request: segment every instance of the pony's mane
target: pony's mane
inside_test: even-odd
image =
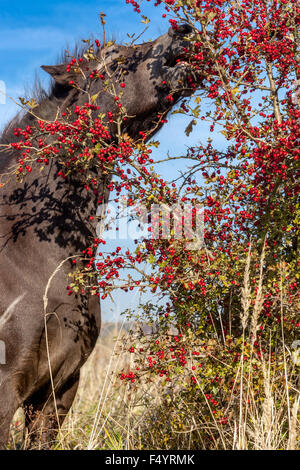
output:
[[[47,88],[44,87],[37,72],[33,84],[28,91],[24,90],[24,98],[29,100],[34,99],[37,104],[40,104],[46,100],[54,97],[57,90],[57,84],[54,79],[50,77],[50,81]],[[65,64],[66,65],[70,62],[73,57],[77,59],[83,56],[93,44],[95,48],[95,53],[97,53],[103,46],[99,48],[95,46],[94,36],[90,36],[89,41],[77,41],[71,50],[67,45],[57,57],[56,63],[55,65]],[[13,128],[18,125],[26,113],[26,110],[22,109],[0,130],[0,142],[5,142],[6,138]]]
[[[93,36],[86,40],[90,42],[77,41],[71,50],[67,45],[57,57],[56,64],[53,65],[66,65],[70,62],[72,58],[79,59],[87,52],[89,48],[93,45],[95,49],[95,54],[103,47],[99,48],[95,46],[94,37]],[[45,90],[41,84],[39,77],[38,76],[31,91],[32,96],[39,104],[46,98],[51,98],[55,93],[57,85],[53,78],[50,77],[50,83],[48,89],[49,90]]]

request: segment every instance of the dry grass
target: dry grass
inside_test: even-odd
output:
[[[221,426],[215,417],[208,401],[193,403],[182,393],[178,384],[171,388],[168,397],[163,396],[160,379],[150,379],[142,385],[120,384],[119,371],[132,370],[132,356],[128,351],[128,334],[118,325],[109,324],[103,327],[102,336],[93,353],[82,370],[80,386],[74,405],[67,418],[62,429],[63,439],[53,448],[58,449],[107,449],[114,450],[165,449],[231,449],[250,450],[300,449],[300,391],[292,386],[294,378],[290,376],[284,377],[285,372],[295,374],[295,370],[290,366],[290,356],[286,357],[287,364],[282,366],[281,371],[274,373],[269,355],[265,354],[265,358],[262,362],[263,376],[263,384],[260,389],[260,396],[257,400],[257,390],[251,380],[251,374],[244,375],[242,364],[238,369],[236,379],[237,387],[228,404],[228,415],[230,419],[226,426]],[[13,428],[11,448],[21,448],[22,418],[19,411],[18,422]],[[203,393],[199,386],[199,394]],[[291,403],[291,394],[294,398]]]
[[[208,402],[199,404],[191,403],[180,392],[178,385],[170,389],[169,400],[162,396],[162,388],[159,378],[150,380],[142,386],[121,385],[117,374],[118,370],[132,370],[131,358],[125,336],[116,331],[104,337],[84,368],[79,392],[76,401],[63,429],[65,436],[65,447],[75,449],[102,449],[127,450],[147,448],[152,449],[204,449],[208,447],[214,449],[268,450],[283,449],[300,449],[300,390],[291,388],[295,377],[282,378],[282,371],[296,372],[288,364],[276,373],[272,370],[271,355],[266,355],[262,362],[263,374],[263,383],[260,390],[261,396],[257,400],[257,390],[251,382],[251,375],[237,377],[239,385],[228,406],[228,413],[232,417],[227,426],[221,426],[215,418]],[[290,410],[291,395],[295,397]],[[207,412],[212,416],[208,423]],[[243,374],[241,367],[237,374]],[[278,388],[278,381],[283,385]]]

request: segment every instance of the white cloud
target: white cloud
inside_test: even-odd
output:
[[[15,103],[8,98],[7,98],[5,104],[0,104],[0,134],[2,129],[14,116],[15,116],[20,109]]]

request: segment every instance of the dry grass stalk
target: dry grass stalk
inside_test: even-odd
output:
[[[241,301],[243,309],[243,311],[241,314],[241,322],[243,330],[245,330],[248,322],[250,305],[251,303],[251,289],[249,280],[250,276],[251,251],[251,242],[250,244],[247,256],[245,269],[244,272],[244,279],[243,286],[241,290],[242,296]]]
[[[294,402],[291,412],[291,417],[289,431],[289,435],[288,450],[296,450],[297,444],[297,431],[299,430],[299,426],[298,413],[300,405],[300,392],[298,392],[298,395]]]
[[[258,285],[252,316],[251,321],[251,331],[252,345],[256,339],[256,334],[258,327],[258,322],[259,318],[262,308],[264,300],[263,295],[263,270],[265,258],[265,245],[266,239],[265,237],[263,244],[262,252],[260,258],[260,269]]]

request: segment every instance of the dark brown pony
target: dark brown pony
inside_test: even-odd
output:
[[[71,260],[61,264],[67,257],[81,252],[95,236],[95,227],[92,222],[88,223],[88,215],[95,212],[99,196],[89,193],[70,175],[64,182],[58,175],[60,163],[53,159],[43,171],[34,170],[20,183],[13,178],[1,189],[0,212],[0,341],[5,344],[6,364],[0,364],[0,448],[6,448],[11,420],[18,407],[24,406],[27,426],[33,442],[38,439],[44,444],[54,438],[58,429],[57,414],[61,425],[73,402],[79,382],[80,369],[93,350],[100,331],[100,314],[99,299],[95,296],[76,295],[68,296],[66,288],[68,274],[72,269]],[[188,43],[186,36],[191,32],[188,26],[183,25],[175,32],[171,27],[168,32],[152,42],[130,47],[116,45],[100,50],[106,61],[105,73],[113,73],[121,56],[125,85],[122,100],[129,117],[121,130],[133,139],[138,139],[140,131],[148,132],[148,138],[159,129],[157,114],[167,112],[182,97],[192,93],[187,87],[186,80],[190,70],[186,63],[176,63]],[[73,80],[79,81],[79,88],[70,86],[71,75],[66,70],[66,63],[61,65],[42,67],[54,78],[54,83],[48,95],[41,99],[33,114],[48,121],[54,121],[57,114],[81,105],[86,102],[86,89],[92,95],[99,93],[98,104],[105,115],[114,106],[113,97],[103,90],[103,79],[93,80],[77,73]],[[0,155],[0,175],[6,173],[18,160],[18,152],[3,148],[3,144],[8,144],[15,141],[14,128],[35,127],[36,119],[30,112],[12,120],[3,132],[0,141],[2,148]],[[97,176],[100,190],[107,200],[104,181],[101,174]],[[172,105],[165,99],[172,89],[174,93]],[[116,130],[112,126],[110,130],[113,140]],[[52,383],[49,371],[49,356],[51,361]],[[120,91],[119,84],[115,82],[116,89]],[[47,301],[45,305],[45,293],[47,288]],[[55,391],[55,401],[53,395],[53,386]]]

